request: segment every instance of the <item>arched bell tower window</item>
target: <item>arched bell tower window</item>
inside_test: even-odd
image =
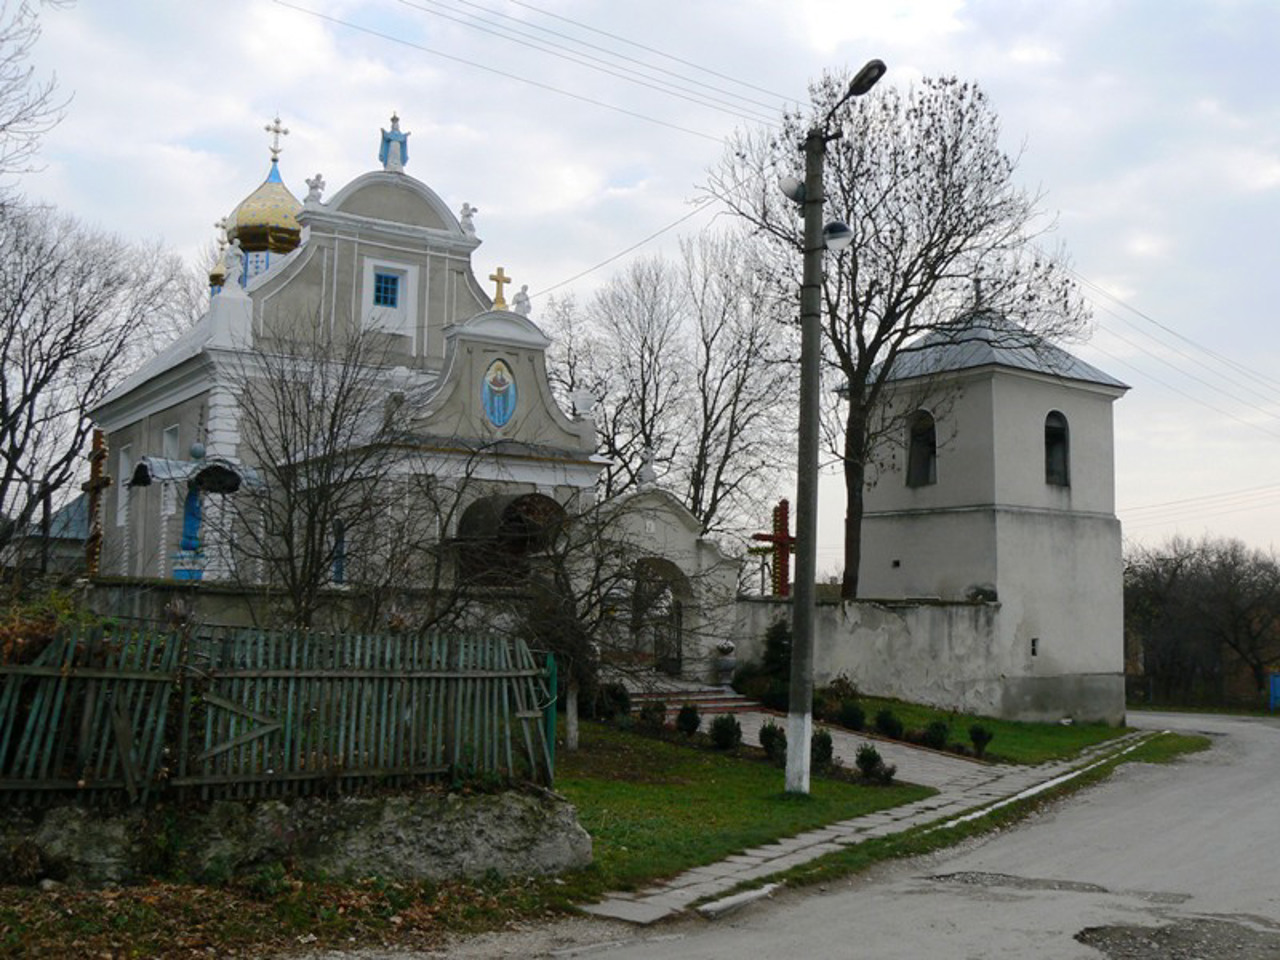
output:
[[[908,442],[907,485],[911,487],[930,485],[937,482],[936,470],[937,450],[935,421],[931,414],[923,410],[918,410],[911,416],[908,426]]]
[[[1046,416],[1044,433],[1045,459],[1045,480],[1047,484],[1065,487],[1070,486],[1069,471],[1069,438],[1067,418],[1059,411],[1052,411]]]

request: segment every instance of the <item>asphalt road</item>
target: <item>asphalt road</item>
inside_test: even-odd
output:
[[[1172,765],[1127,764],[1103,784],[1076,794],[1014,828],[930,857],[886,866],[826,889],[787,892],[714,922],[691,918],[645,930],[581,921],[456,944],[444,954],[451,957],[599,957],[611,960],[697,960],[701,958],[929,958],[1030,958],[1049,960],[1192,958],[1280,959],[1280,720],[1144,713],[1129,717],[1132,725],[1204,733],[1213,737],[1214,748]]]
[[[1125,764],[1105,783],[1068,797],[1013,828],[929,857],[888,865],[822,889],[785,892],[713,922],[693,916],[647,929],[583,918],[455,943],[445,951],[418,954],[358,952],[345,957],[426,957],[473,958],[584,957],[623,960],[859,958],[925,960],[1012,958],[1042,960],[1280,960],[1280,720],[1144,713],[1131,715],[1130,725],[1211,735],[1214,748],[1171,765]]]

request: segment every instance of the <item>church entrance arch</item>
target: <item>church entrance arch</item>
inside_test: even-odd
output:
[[[491,585],[510,584],[514,578],[528,574],[528,559],[550,549],[566,518],[564,508],[553,499],[540,493],[517,495],[499,495],[480,498],[469,505],[460,517],[457,534],[460,570],[464,580],[473,583]]]
[[[637,561],[634,568],[634,582],[631,600],[631,640],[634,652],[642,656],[652,656],[655,670],[675,676],[681,673],[684,665],[686,617],[692,604],[693,596],[688,577],[672,561],[651,556]]]

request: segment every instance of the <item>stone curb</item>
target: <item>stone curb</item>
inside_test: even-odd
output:
[[[700,914],[708,919],[717,919],[746,905],[769,896],[783,884],[777,883],[770,883],[761,887],[739,893],[701,905],[697,909]]]

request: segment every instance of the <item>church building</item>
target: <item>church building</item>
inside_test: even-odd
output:
[[[113,482],[101,505],[102,574],[204,585],[266,583],[273,575],[246,547],[260,531],[242,513],[230,520],[237,499],[256,496],[269,505],[280,459],[350,461],[376,445],[386,457],[381,485],[396,490],[385,508],[402,516],[424,512],[416,490],[448,491],[434,503],[433,539],[451,545],[449,581],[468,575],[487,587],[506,583],[524,556],[541,550],[540,532],[593,506],[597,478],[606,462],[597,455],[592,397],[575,397],[568,412],[553,397],[546,369],[549,340],[532,320],[527,285],[511,296],[503,266],[488,275],[488,288],[473,273],[472,257],[480,244],[470,203],[453,212],[433,189],[407,173],[410,135],[396,117],[368,146],[380,165],[327,196],[323,176],[313,176],[301,201],[287,188],[279,166],[281,122],[266,127],[273,137],[267,178],[222,221],[225,250],[210,276],[211,300],[207,312],[180,338],[125,379],[91,414],[108,441],[107,472]],[[654,488],[644,500],[644,516],[633,525],[638,551],[667,552],[680,563],[678,621],[691,632],[713,618],[700,583],[716,584],[709,592],[732,596],[737,567],[690,528],[683,505]],[[289,449],[285,438],[274,455],[260,443],[267,407],[281,420],[292,397],[301,397],[300,411],[324,405],[326,384],[354,363],[373,387],[339,427],[346,446],[320,449],[314,437],[302,437],[312,450]],[[386,570],[377,549],[365,549],[362,570],[354,545],[398,536],[389,520],[355,531],[348,517],[327,519],[329,588],[341,589]],[[265,381],[287,370],[288,391],[273,399]],[[364,352],[354,361],[335,352],[358,341]]]

